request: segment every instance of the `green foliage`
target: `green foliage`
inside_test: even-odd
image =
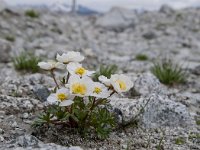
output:
[[[101,65],[99,69],[95,74],[93,77],[94,81],[98,81],[98,77],[102,75],[107,77],[108,78],[112,77],[111,76],[111,74],[113,74],[117,72],[118,68],[116,65],[111,65],[105,66]]]
[[[200,133],[195,133],[197,134],[190,134],[188,138],[191,140],[192,139],[199,139],[200,141]]]
[[[151,72],[159,79],[161,83],[168,85],[172,85],[180,83],[184,83],[186,80],[186,72],[183,70],[182,70],[181,66],[177,65],[179,64],[173,64],[171,60],[163,60],[163,61],[159,63],[155,63],[153,67],[151,68]]]
[[[55,27],[56,28],[52,28],[51,31],[56,33],[61,34],[63,33],[61,29],[60,31],[60,29]]]
[[[196,119],[196,124],[200,126],[200,120]]]
[[[11,35],[8,35],[4,38],[8,41],[13,42],[15,41],[15,37]]]
[[[32,72],[34,73],[39,71],[39,69],[38,65],[37,65],[40,60],[41,59],[37,57],[32,54],[24,52],[21,52],[23,53],[19,53],[21,54],[13,58],[14,67],[18,70],[24,70],[22,71]]]
[[[86,136],[90,134],[88,133],[96,133],[98,137],[98,138],[103,139],[107,138],[109,134],[112,130],[115,125],[115,122],[114,115],[105,108],[108,107],[108,101],[105,99],[97,99],[93,97],[89,97],[88,99],[88,103],[84,102],[83,98],[77,96],[74,100],[74,104],[71,105],[71,107],[59,107],[58,105],[54,105],[50,107],[40,115],[36,121],[34,122],[33,127],[39,127],[45,125],[53,124],[54,125],[64,125],[65,127],[78,129],[77,130],[81,135]]]
[[[186,142],[185,141],[183,137],[179,137],[175,139],[175,144],[178,145],[182,145]]]
[[[139,54],[137,55],[136,56],[136,60],[144,61],[148,60],[148,56],[144,54]]]
[[[27,16],[33,18],[38,18],[39,17],[39,13],[33,10],[28,10],[26,11],[25,12],[25,16]]]

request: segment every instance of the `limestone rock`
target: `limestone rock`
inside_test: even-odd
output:
[[[123,8],[115,7],[111,9],[110,12],[107,13],[101,17],[96,21],[96,25],[107,29],[114,30],[118,30],[116,31],[122,30],[131,26],[132,27],[134,27],[135,26],[137,21],[138,21],[136,15],[135,16],[134,11],[131,11]]]
[[[152,31],[150,31],[148,32],[143,34],[143,37],[148,40],[154,39],[158,36]]]
[[[46,101],[47,98],[50,94],[50,90],[49,92],[48,88],[45,88],[47,87],[40,85],[38,85],[34,87],[33,91],[36,96],[39,100],[43,102]]]
[[[166,4],[164,5],[162,5],[159,11],[159,12],[164,13],[168,15],[174,13],[174,9],[168,5]]]
[[[7,41],[3,40],[0,39],[0,62],[1,62],[5,63],[10,61],[11,59],[10,53],[11,51],[11,47],[9,43]]]
[[[119,123],[121,123],[125,124],[133,122],[135,120],[139,120],[139,122],[141,122],[144,127],[150,128],[171,127],[178,127],[176,126],[184,127],[188,127],[192,125],[193,124],[193,120],[189,113],[189,112],[186,107],[186,106],[178,102],[171,101],[166,95],[162,95],[152,94],[148,96],[142,96],[138,99],[118,98],[111,98],[110,104],[113,106],[114,110],[115,113],[118,114],[117,118]]]
[[[186,106],[178,102],[175,102],[171,100],[166,96],[163,96],[154,94],[149,97],[150,99],[147,106],[144,109],[144,113],[142,117],[142,124],[146,127],[150,128],[169,127],[177,127],[179,126],[184,127],[188,127],[192,125],[193,120],[189,113],[189,112],[186,107]]]
[[[3,150],[13,149],[18,150],[33,150],[31,149],[38,150],[81,150],[83,149],[77,146],[67,147],[66,147],[58,145],[52,143],[48,143],[46,144],[40,141],[35,137],[30,135],[22,135],[24,136],[19,136],[16,140],[10,143],[11,144],[3,145],[0,149]]]
[[[130,122],[139,114],[141,107],[142,109],[142,104],[144,104],[144,100],[143,98],[141,99],[136,99],[120,98],[110,98],[110,103],[114,109],[114,113],[115,113],[118,120],[118,124],[119,123],[125,124]]]
[[[147,95],[153,93],[157,93],[157,94],[165,92],[163,90],[163,86],[159,81],[153,74],[149,73],[144,73],[140,75],[136,80],[134,84],[134,89],[142,95]]]

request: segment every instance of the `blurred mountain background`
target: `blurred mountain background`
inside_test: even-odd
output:
[[[49,8],[50,10],[63,11],[69,11],[74,2],[76,3],[76,9],[77,11],[86,12],[90,11],[91,8],[92,12],[94,10],[100,12],[104,12],[108,11],[113,7],[118,6],[130,9],[145,10],[157,10],[162,6],[160,5],[166,4],[176,9],[184,8],[189,7],[196,7],[200,6],[200,1],[198,0],[138,0],[140,1],[134,0],[28,0],[30,1],[24,0],[5,0],[9,5],[23,7],[30,7]]]

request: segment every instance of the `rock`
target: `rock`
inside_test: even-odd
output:
[[[48,96],[50,95],[50,91],[44,86],[40,85],[36,85],[34,89],[33,90],[33,91],[36,96],[41,102],[45,102],[46,101]]]
[[[15,140],[10,142],[9,144],[1,146],[0,150],[1,149],[2,150],[10,149],[11,148],[17,150],[30,150],[34,149],[41,150],[81,150],[83,149],[77,146],[73,146],[68,148],[69,147],[65,147],[51,143],[46,144],[40,141],[35,137],[30,135],[22,135],[24,136],[20,136]]]
[[[113,30],[120,31],[126,28],[130,27],[134,27],[138,21],[136,15],[135,16],[134,11],[131,11],[123,8],[115,7],[114,7],[107,13],[101,17],[97,19],[96,24],[97,26],[108,29]]]
[[[0,39],[0,54],[1,52],[0,58],[0,62],[5,63],[10,61],[11,59],[10,53],[11,51],[11,47],[9,43],[7,41]]]
[[[24,119],[28,119],[29,115],[28,113],[24,113],[22,117]]]
[[[188,111],[185,105],[181,104],[182,103],[171,101],[168,97],[163,95],[163,96],[155,94],[152,94],[148,96],[142,96],[138,99],[118,98],[111,98],[110,104],[113,106],[115,114],[117,115],[118,123],[127,124],[131,123],[136,120],[137,120],[142,123],[143,126],[149,128],[171,127],[188,127],[192,125],[193,121],[193,120]]]
[[[28,98],[21,98],[15,97],[4,95],[0,95],[0,109],[12,114],[16,114],[14,113],[19,112],[32,111],[38,109],[40,106],[41,102],[37,101],[39,100]]]
[[[162,88],[164,88],[162,84],[159,81],[153,74],[149,73],[144,73],[142,74],[138,77],[134,83],[134,89],[142,95],[147,95],[153,93],[157,93],[157,94],[165,92],[163,91],[164,89]]]
[[[190,112],[194,114],[196,114],[200,113],[200,101],[199,96],[200,98],[200,93],[195,93],[185,92],[181,92],[183,93],[178,93],[177,92],[176,97],[171,97],[174,99],[176,98],[176,101],[180,102],[185,105],[186,105],[189,110],[190,108]]]
[[[150,31],[146,33],[145,33],[141,36],[144,36],[142,37],[148,40],[151,40],[156,38],[157,36],[154,32]]]
[[[159,11],[159,12],[169,15],[175,12],[173,8],[166,4],[164,5],[162,5]]]
[[[192,73],[196,75],[200,75],[200,65],[198,66],[193,69],[192,68]]]
[[[3,134],[4,132],[4,130],[0,128],[0,134]]]
[[[3,142],[4,141],[4,137],[0,135],[0,142]]]
[[[140,111],[147,101],[148,100],[142,97],[138,99],[119,98],[113,97],[111,98],[110,99],[110,103],[113,108],[114,114],[115,112],[118,123],[126,124],[131,122],[135,120],[136,119],[138,119],[137,116],[140,115]]]
[[[14,127],[18,127],[18,125],[16,121],[14,121],[11,125],[11,127],[16,128]]]
[[[154,95],[150,95],[148,104],[144,109],[144,113],[141,120],[144,127],[150,128],[169,127],[189,127],[192,125],[193,121],[192,117],[190,116],[189,112],[186,107],[186,106],[178,102],[175,102],[171,100],[166,96],[156,95],[158,94],[152,94]]]
[[[34,148],[38,147],[39,141],[36,137],[32,136],[26,135],[25,136],[21,136],[16,139],[17,146],[18,145],[21,147],[25,147],[23,148],[30,147],[34,147],[32,148],[36,147]]]
[[[7,5],[5,1],[4,0],[0,0],[0,12],[1,12],[6,9]]]

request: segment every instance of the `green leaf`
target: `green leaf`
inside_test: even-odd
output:
[[[115,65],[113,65],[105,66],[101,65],[98,71],[95,73],[93,77],[94,81],[98,81],[98,77],[102,75],[108,77],[106,78],[110,78],[112,74],[116,73],[118,69],[119,68]]]

